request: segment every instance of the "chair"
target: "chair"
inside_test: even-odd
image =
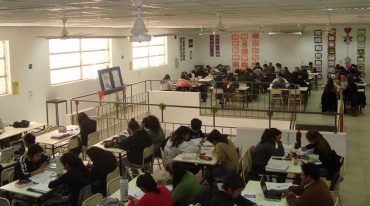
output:
[[[330,184],[330,189],[336,206],[337,205],[341,205],[341,201],[340,197],[339,192],[340,185],[344,178],[343,178],[345,170],[344,165],[344,157],[342,157],[340,161],[340,167],[339,171],[335,174]]]
[[[288,103],[288,110],[290,110],[290,106],[293,105],[299,105],[299,111],[301,111],[302,101],[301,94],[299,89],[291,89],[289,90]]]
[[[69,151],[78,147],[79,147],[80,143],[78,138],[73,138],[69,140],[67,147],[67,152],[69,152]]]
[[[9,173],[8,178],[9,183],[10,182],[14,181],[14,170],[13,170]]]
[[[239,174],[243,179],[246,183],[248,181],[250,174],[252,170],[252,155],[255,149],[255,146],[251,146],[241,158],[239,159],[237,167],[237,174]]]
[[[272,88],[270,91],[271,106],[273,107],[276,105],[274,104],[279,104],[282,109],[284,101],[283,99],[282,90],[283,89],[278,89]]]
[[[141,165],[135,165],[133,164],[126,166],[126,169],[139,169],[143,172],[147,172],[152,173],[153,171],[154,153],[154,145],[151,145],[151,146],[144,148],[143,153],[143,160]],[[145,160],[149,158],[152,157],[150,161],[146,163]],[[129,170],[126,170],[126,172],[125,176],[127,177],[127,171]],[[131,178],[133,178],[132,173],[131,171]]]
[[[217,106],[218,102],[218,101],[223,105],[225,105],[225,103],[224,90],[221,88],[214,88],[212,91],[212,92],[214,96],[213,100],[214,99],[216,103]]]
[[[103,195],[100,193],[98,193],[90,197],[83,202],[82,206],[95,206],[99,204],[103,199]]]
[[[120,181],[121,177],[116,177],[116,178],[107,183],[107,196],[110,196],[111,195],[119,189],[120,185]]]
[[[90,184],[85,186],[80,190],[80,191],[78,199],[78,204],[79,206],[83,205],[83,204],[85,201],[86,200],[93,195],[92,193],[92,189]]]
[[[5,199],[7,198],[0,197],[0,205],[3,206],[10,206],[10,204],[9,200]]]
[[[111,172],[107,175],[106,180],[107,183],[118,177],[120,177],[119,167],[115,167],[117,168]]]
[[[99,136],[99,132],[94,132],[88,135],[87,148],[88,146],[88,148],[100,142]]]
[[[1,173],[1,179],[0,186],[3,186],[5,182],[8,183],[12,181],[12,180],[9,179],[9,174],[13,173],[13,177],[14,175],[14,169],[16,168],[12,167],[8,167],[10,168],[3,169]]]

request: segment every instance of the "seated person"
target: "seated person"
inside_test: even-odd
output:
[[[283,193],[286,197],[289,206],[334,206],[334,202],[332,196],[328,187],[324,181],[320,177],[320,171],[317,165],[312,163],[308,163],[301,166],[302,170],[301,176],[302,184],[298,186],[292,186],[288,189],[283,191]]]
[[[208,135],[207,140],[215,146],[214,151],[213,149],[213,154],[217,160],[217,165],[214,166],[212,170],[206,170],[206,176],[207,180],[210,185],[213,183],[213,178],[223,178],[231,173],[233,173],[236,171],[239,158],[236,147],[232,141],[228,139],[226,135],[222,135],[218,130],[215,129]]]
[[[127,151],[127,157],[122,159],[122,170],[124,175],[127,175],[125,166],[136,165],[142,165],[143,157],[143,150],[148,147],[152,145],[152,140],[149,134],[143,129],[141,129],[139,123],[135,119],[131,119],[128,124],[128,129],[129,137],[118,140],[105,141],[105,147],[111,147],[111,146],[122,149]],[[151,158],[145,161],[150,163]]]
[[[108,174],[113,171],[117,168],[117,162],[116,158],[112,152],[104,150],[104,149],[97,147],[93,146],[95,147],[90,147],[86,152],[87,156],[88,156],[92,163],[92,165],[88,165],[89,173],[92,183],[93,181],[92,187],[93,193],[100,193],[104,195],[105,197],[106,193],[106,183],[107,185],[106,179]]]
[[[173,83],[170,79],[170,75],[168,74],[166,74],[162,80],[161,83],[161,90],[164,91],[172,91]]]
[[[201,120],[197,118],[193,118],[191,121],[191,128],[190,139],[200,138],[204,138],[205,137],[201,129],[202,127],[202,122]]]
[[[275,128],[271,128],[269,129],[265,129],[261,137],[261,140],[257,145],[252,155],[252,167],[254,179],[259,179],[258,174],[262,174],[266,173],[265,167],[268,163],[272,155],[273,156],[284,156],[284,148],[282,144],[281,139],[282,132],[279,130]],[[277,177],[279,182],[284,182],[285,180],[286,175],[285,175]],[[276,147],[277,144],[277,149]]]
[[[236,174],[232,174],[228,176],[225,179],[221,188],[215,192],[212,198],[210,206],[254,206],[258,205],[254,203],[247,199],[242,196],[241,197],[241,192],[245,189],[245,184],[244,180],[238,175]]]
[[[128,206],[149,206],[147,205],[154,206],[172,206],[173,202],[171,198],[171,194],[169,190],[164,186],[160,185],[158,188],[157,184],[151,175],[147,173],[146,173],[139,175],[136,181],[136,186],[145,194],[139,200],[133,199],[129,200]]]
[[[272,88],[287,88],[289,86],[289,82],[285,79],[284,79],[282,74],[281,73],[277,73],[277,77],[271,82],[272,86]]]
[[[28,150],[26,154],[21,156],[18,161],[15,167],[14,178],[16,180],[20,179],[20,182],[26,180],[30,177],[37,174],[42,173],[45,169],[49,162],[49,157],[43,154],[43,151],[41,147],[37,144],[31,144],[33,145],[29,145]]]
[[[162,143],[165,139],[165,135],[163,130],[161,127],[159,119],[155,116],[153,115],[149,115],[142,120],[142,126],[147,132],[150,136],[154,145],[154,156],[156,157],[160,157],[161,155],[160,151],[160,147]]]
[[[340,165],[340,156],[338,156],[334,150],[332,150],[329,144],[319,132],[318,130],[310,130],[306,133],[306,137],[309,143],[309,144],[301,148],[304,151],[308,149],[314,149],[314,154],[315,154],[319,155],[319,159],[322,163],[323,168],[320,168],[320,172],[323,177],[327,177],[328,180],[332,180],[333,177],[336,172],[339,171]]]
[[[176,156],[182,153],[195,153],[199,151],[199,146],[192,144],[189,140],[191,132],[190,128],[189,128],[185,126],[181,126],[173,132],[169,138],[169,139],[166,144],[164,150],[164,162],[167,163],[171,162]]]
[[[71,195],[69,202],[72,206],[78,206],[78,199],[80,191],[82,188],[90,183],[88,176],[88,171],[80,158],[74,154],[69,152],[62,155],[60,160],[63,165],[66,172],[57,179],[50,182],[48,186],[52,189],[60,186],[65,185]]]
[[[88,137],[88,135],[94,132],[96,132],[97,128],[97,124],[95,120],[89,118],[87,114],[83,112],[82,112],[78,114],[78,124],[80,128],[80,134],[82,146],[80,143],[80,146],[77,148],[70,150],[73,152],[77,155],[79,155],[82,149],[87,147]]]
[[[188,206],[189,204],[196,203],[196,199],[201,190],[201,186],[196,176],[192,173],[184,169],[183,165],[179,162],[173,162],[171,166],[170,164],[169,171],[169,172],[173,179],[173,187],[174,189],[172,193],[172,199],[175,206]]]
[[[23,137],[23,138],[24,145],[27,149],[30,145],[35,144],[35,140],[36,138],[34,134],[30,133],[26,133]]]
[[[349,77],[348,80],[348,84],[347,89],[342,93],[346,93],[347,97],[345,102],[349,102],[350,103],[351,113],[349,113],[353,116],[357,116],[360,103],[360,96],[358,91],[357,86],[354,81],[353,77]],[[344,107],[346,106],[345,104]]]
[[[191,82],[186,79],[188,79],[186,71],[184,74],[184,71],[181,75],[181,78],[177,81],[176,86],[176,90],[180,90],[179,89],[181,90],[186,88],[186,90],[190,90],[192,87],[193,86]]]
[[[322,95],[321,98],[322,112],[337,112],[337,104],[338,100],[337,95],[337,90],[335,86],[334,85],[333,79],[329,78],[327,83],[325,87]]]
[[[284,67],[283,71],[282,69],[283,78],[285,78],[288,82],[292,82],[292,75],[287,67]]]
[[[307,87],[308,85],[305,81],[303,77],[302,73],[298,73],[295,79],[294,77],[291,82],[293,84],[299,85],[301,87]]]

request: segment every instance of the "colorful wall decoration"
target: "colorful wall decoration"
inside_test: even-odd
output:
[[[358,29],[357,32],[357,66],[359,71],[361,72],[363,78],[364,76],[365,78],[365,56],[366,38],[366,29]]]
[[[335,67],[336,53],[336,30],[337,29],[333,28],[328,32],[328,71],[332,72],[333,71]]]
[[[248,63],[248,34],[246,33],[234,33],[231,35],[232,41],[232,68],[234,69],[243,68],[247,68],[249,64]]]
[[[322,37],[323,33],[322,30],[318,29],[316,30],[314,30],[314,38],[315,58],[314,65],[316,69],[317,72],[321,73],[322,71],[322,45],[323,41]]]
[[[252,66],[254,67],[256,64],[256,62],[259,62],[259,33],[252,33]]]

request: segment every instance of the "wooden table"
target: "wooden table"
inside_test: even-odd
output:
[[[68,125],[67,127],[67,131],[69,134],[69,136],[67,137],[62,138],[58,139],[52,138],[54,135],[58,134],[58,130],[55,130],[41,135],[36,137],[36,142],[42,144],[51,145],[52,155],[55,156],[55,149],[59,148],[66,145],[71,138],[78,135],[80,133],[79,126],[77,125]]]
[[[29,127],[25,128],[15,128],[11,126],[8,126],[4,128],[5,131],[1,134],[0,135],[0,140],[3,140],[13,136],[26,133],[31,130],[33,130],[39,128],[43,128],[47,125],[45,123],[31,122],[30,123]]]

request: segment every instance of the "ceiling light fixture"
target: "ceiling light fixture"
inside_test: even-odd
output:
[[[143,3],[142,0],[135,0],[134,3],[137,9],[137,17],[135,21],[134,25],[131,31],[131,34],[133,35],[129,36],[130,43],[131,42],[144,42],[149,41],[151,40],[151,36],[147,34],[148,32],[148,31],[140,15],[142,3]]]

